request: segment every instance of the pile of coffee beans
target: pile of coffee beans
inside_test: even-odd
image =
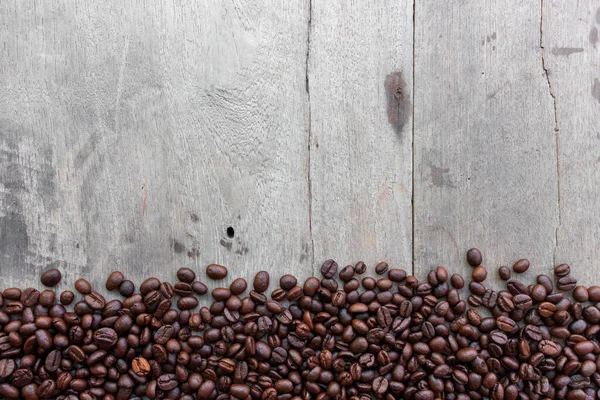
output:
[[[600,287],[579,287],[567,264],[558,265],[550,276],[540,274],[531,285],[510,277],[524,272],[531,266],[527,259],[518,260],[511,269],[502,265],[495,273],[506,282],[506,290],[494,290],[484,284],[492,273],[482,266],[483,256],[478,249],[470,249],[466,257],[473,270],[468,284],[458,273],[450,276],[443,266],[430,271],[424,281],[384,262],[373,267],[379,278],[361,277],[368,267],[362,262],[339,269],[336,261],[326,260],[321,267],[322,279],[311,277],[300,284],[292,274],[280,277],[277,288],[269,292],[272,277],[265,271],[258,272],[250,284],[240,277],[227,286],[211,290],[212,303],[202,300],[209,290],[189,267],[177,270],[177,282],[162,282],[153,276],[137,285],[117,270],[106,279],[106,290],[117,291],[123,298],[108,300],[83,278],[74,283],[75,292],[11,288],[3,289],[0,299],[0,397],[8,399],[132,399],[260,399],[264,400],[405,399],[425,400],[444,399],[600,399],[600,343]],[[227,267],[211,264],[204,271],[208,279],[221,280],[228,275]],[[43,273],[41,283],[51,288],[61,281],[61,272],[55,269]]]

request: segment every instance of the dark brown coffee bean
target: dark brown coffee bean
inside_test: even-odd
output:
[[[355,271],[353,266],[351,265],[346,265],[339,273],[339,278],[344,282],[346,282],[350,280],[354,277]]]
[[[288,274],[284,275],[280,278],[280,285],[281,289],[286,290],[286,291],[292,289],[297,283],[297,279],[293,275]]]
[[[84,295],[91,293],[92,289],[92,288],[89,282],[82,278],[78,279],[75,283],[75,289],[80,293]]]
[[[573,299],[579,302],[586,302],[589,300],[589,296],[588,291],[584,286],[578,286],[574,288],[573,293]]]
[[[118,271],[113,271],[109,276],[107,279],[106,284],[106,289],[110,291],[117,289],[125,279],[125,278],[122,272]]]
[[[256,292],[262,293],[267,291],[269,286],[270,281],[270,277],[267,271],[260,271],[255,275],[253,283],[253,287]]]
[[[482,262],[482,254],[479,249],[475,248],[472,248],[468,250],[466,255],[467,261],[469,265],[475,267],[479,266]]]
[[[381,262],[377,264],[375,268],[375,271],[377,275],[381,275],[385,274],[388,270],[389,267],[387,262]]]
[[[513,271],[516,273],[524,273],[529,268],[530,264],[529,260],[525,259],[519,259],[513,266]]]
[[[36,289],[32,288],[28,288],[24,290],[23,290],[20,297],[20,301],[22,302],[25,307],[31,307],[37,304],[39,300],[40,296],[40,292]]]
[[[571,270],[570,271],[570,266],[567,264],[561,264],[557,266],[556,266],[554,270],[554,274],[558,277],[564,277],[570,274]]]
[[[330,259],[324,262],[321,267],[321,273],[325,278],[329,279],[334,277],[337,272],[338,266],[338,265],[334,260]]]
[[[64,305],[71,305],[75,297],[74,293],[70,291],[63,291],[60,296],[60,303]]]
[[[206,267],[206,273],[208,277],[215,280],[219,280],[223,279],[227,276],[228,272],[227,268],[224,266],[216,264],[211,264]]]
[[[132,281],[128,280],[124,280],[119,287],[119,292],[122,296],[127,297],[132,296],[135,290],[135,286]]]
[[[190,284],[194,282],[196,278],[196,275],[194,271],[189,268],[183,267],[178,270],[176,274],[177,278],[180,281]]]
[[[85,295],[84,298],[86,304],[94,310],[101,310],[105,305],[105,299],[102,295],[97,292],[89,292],[91,293]]]
[[[577,280],[571,276],[567,275],[562,277],[558,279],[557,284],[557,288],[562,291],[569,291],[573,290],[576,286],[577,284]]]
[[[52,287],[57,285],[61,280],[62,276],[61,272],[57,269],[51,269],[49,270],[44,272],[41,276],[40,280],[43,285],[48,287]]]
[[[199,281],[196,281],[192,283],[191,287],[193,292],[201,296],[205,295],[208,291],[208,287],[203,283]]]
[[[486,279],[487,275],[487,269],[482,266],[478,266],[473,269],[472,273],[472,277],[473,281],[478,282],[482,282]]]
[[[454,288],[459,289],[463,288],[464,286],[464,281],[461,275],[457,274],[453,274],[451,277],[451,283]]]
[[[510,279],[511,275],[510,269],[506,266],[502,266],[498,268],[498,272],[500,279],[506,281]]]
[[[239,295],[245,292],[247,288],[247,282],[245,279],[241,278],[237,278],[232,282],[230,286],[230,290],[233,295]]]
[[[363,261],[359,261],[355,266],[354,269],[356,274],[361,275],[365,273],[367,268],[365,263]]]

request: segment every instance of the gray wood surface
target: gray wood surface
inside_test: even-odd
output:
[[[600,1],[570,3],[544,1],[543,43],[545,51],[545,59],[556,104],[558,135],[560,192],[560,223],[558,231],[557,261],[570,263],[580,282],[588,285],[600,283],[600,276],[598,267],[600,234],[600,214],[598,207],[600,172],[598,168],[600,160],[600,47],[598,32],[600,28]]]
[[[307,0],[296,2],[260,2],[86,1],[25,1],[0,3],[0,287],[39,285],[39,273],[56,266],[65,274],[61,290],[83,275],[101,288],[110,270],[121,269],[134,281],[150,275],[171,280],[179,266],[192,267],[204,281],[204,267],[213,261],[230,267],[230,280],[266,269],[276,278],[288,272],[303,278],[317,272],[324,259],[335,258],[341,266],[363,260],[371,267],[380,260],[413,271],[420,277],[437,265],[470,274],[463,255],[473,245],[484,251],[484,264],[491,268],[489,282],[495,282],[495,268],[526,256],[533,262],[524,279],[551,270],[556,262],[570,262],[580,281],[595,284],[595,261],[600,258],[600,215],[595,207],[599,189],[600,121],[600,3],[447,1],[387,1],[374,3]]]
[[[309,63],[309,80],[311,115],[311,148],[312,228],[316,263],[329,258],[337,259],[341,266],[363,260],[372,270],[378,261],[386,261],[392,266],[411,270],[412,260],[412,50],[412,1],[350,2],[313,1],[312,10]]]
[[[484,265],[491,267],[490,278],[496,277],[496,268],[503,264],[511,265],[519,258],[528,257],[533,265],[523,278],[534,277],[538,273],[552,271],[558,218],[558,207],[555,124],[553,102],[543,66],[540,42],[540,3],[500,1],[491,6],[486,1],[449,1],[442,7],[435,1],[416,2],[415,69],[415,189],[414,193],[415,263],[421,271],[440,264],[471,275],[463,254],[472,246],[480,248],[484,254]]]
[[[290,270],[301,276],[310,275],[312,262],[308,201],[308,102],[305,87],[305,64],[307,48],[308,2],[219,3],[154,1],[60,2],[58,8],[41,1],[1,2],[0,109],[0,249],[4,286],[38,284],[39,272],[56,265],[65,273],[64,286],[71,286],[80,275],[103,287],[108,272],[119,268],[135,281],[150,275],[173,280],[177,267],[193,267],[204,280],[204,267],[213,261],[230,267],[230,276],[251,276],[260,269],[271,269],[275,278]],[[226,228],[234,227],[234,238],[228,238]]]

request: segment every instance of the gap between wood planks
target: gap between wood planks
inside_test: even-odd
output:
[[[312,138],[311,103],[309,79],[310,40],[311,38],[312,12],[312,0],[308,0],[307,46],[305,64],[305,79],[306,91],[308,106],[307,125],[308,123],[308,169],[307,173],[308,185],[308,209],[309,233],[311,244],[311,267],[314,272],[315,264],[315,259],[314,242],[312,228],[312,192],[311,169],[311,156]]]
[[[540,37],[541,59],[542,66],[546,79],[549,91],[553,104],[555,128],[554,127],[555,135],[556,167],[557,171],[557,206],[558,222],[555,231],[555,246],[553,254],[553,259],[555,266],[557,262],[556,258],[558,249],[558,232],[561,225],[561,208],[560,204],[561,198],[560,175],[559,138],[559,128],[556,98],[554,94],[549,72],[545,60],[545,50],[543,40],[543,30],[544,0],[540,0]]]

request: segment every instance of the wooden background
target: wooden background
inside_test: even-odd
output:
[[[324,259],[333,257],[342,265],[363,260],[371,267],[382,259],[422,277],[437,264],[468,273],[463,253],[474,245],[484,250],[484,264],[494,269],[488,280],[495,281],[495,268],[526,256],[533,263],[525,278],[550,271],[556,263],[569,262],[581,282],[597,284],[600,249],[600,1],[434,1],[388,0],[373,2],[314,0],[290,1],[79,1],[8,0],[0,2],[0,251],[1,287],[39,285],[39,273],[53,266],[64,271],[63,289],[84,276],[100,288],[110,270],[121,269],[133,280],[151,275],[170,280],[181,265],[194,268],[204,280],[204,265],[217,261],[230,267],[230,277],[249,277],[264,268],[276,277],[289,272],[304,278],[317,272]]]

